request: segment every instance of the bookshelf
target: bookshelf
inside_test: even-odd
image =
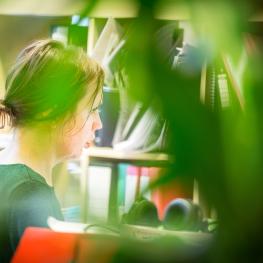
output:
[[[125,164],[134,165],[140,167],[170,167],[175,161],[169,155],[162,153],[148,153],[116,151],[111,148],[97,148],[95,147],[88,150],[88,151],[81,161],[82,171],[81,180],[82,202],[82,219],[85,223],[87,219],[88,210],[87,199],[87,187],[88,167],[90,165],[106,166],[108,164],[111,168],[110,197],[108,219],[110,223],[114,223],[118,221],[118,208],[117,204],[118,196],[118,179],[119,175],[118,168],[118,164]],[[89,24],[87,50],[88,55],[91,55],[97,41],[106,23],[108,18],[113,18],[124,28],[124,33],[138,13],[139,8],[135,3],[135,1],[113,1],[114,4],[104,1],[100,1],[96,7],[92,11],[89,15]],[[160,20],[172,21],[185,20],[189,18],[187,7],[181,5],[180,8],[176,5],[170,3],[169,8],[165,5],[161,5],[156,8],[157,12],[153,14],[160,22],[160,26],[164,23]]]
[[[118,192],[118,179],[119,173],[118,168],[118,164],[122,163],[146,167],[168,167],[173,164],[174,161],[171,156],[163,153],[128,153],[115,150],[111,148],[99,147],[92,147],[87,150],[82,156],[81,165],[82,170],[81,179],[82,203],[82,220],[85,222],[87,218],[87,185],[88,169],[87,169],[89,165],[102,165],[110,164],[111,168],[110,196],[109,202],[109,206],[108,221],[113,224],[117,222],[119,217],[118,212],[118,206],[117,202],[118,198],[117,194]]]

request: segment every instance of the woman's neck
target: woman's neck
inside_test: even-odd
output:
[[[13,140],[11,142],[5,149],[0,152],[0,163],[5,164],[10,164],[19,163],[24,164],[28,166],[33,170],[43,176],[48,184],[52,186],[52,169],[56,163],[55,153],[51,138],[50,133],[38,130],[30,129],[17,129],[14,134]]]

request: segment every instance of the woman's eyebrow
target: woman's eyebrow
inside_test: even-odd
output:
[[[97,107],[96,107],[92,109],[91,108],[91,112],[93,112],[99,109],[99,108],[103,103],[103,95],[101,95],[101,99]]]

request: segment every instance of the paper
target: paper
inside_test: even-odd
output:
[[[118,231],[115,229],[110,227],[110,226],[99,224],[91,224],[77,223],[61,221],[56,219],[52,217],[48,217],[47,223],[51,230],[52,230],[56,232],[70,233],[81,234],[94,234],[98,235],[98,234],[102,235],[119,236]]]
[[[87,226],[87,224],[71,222],[66,222],[58,220],[52,217],[48,217],[48,221],[47,222],[49,227],[54,231],[58,232],[75,233],[85,233],[85,229]]]
[[[100,63],[103,64],[104,61],[118,45],[120,43],[123,33],[122,27],[117,23],[115,19],[111,18],[109,18],[98,39],[94,48],[92,52],[91,57]]]

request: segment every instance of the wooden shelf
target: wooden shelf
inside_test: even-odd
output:
[[[46,16],[69,16],[79,14],[81,10],[85,7],[85,1],[79,0],[47,0],[43,1],[35,0],[9,0],[7,1],[0,1],[0,14],[9,15],[23,15]]]
[[[44,1],[28,0],[10,0],[6,1],[0,1],[0,14],[9,15],[25,15],[48,16],[69,16],[79,14],[84,10],[86,3],[85,1],[77,0],[55,0],[57,1],[49,0]],[[92,11],[88,16],[91,18],[107,18],[111,17],[116,18],[133,18],[137,16],[139,11],[139,6],[137,1],[133,0],[111,0],[113,1],[105,0],[99,0]],[[172,1],[168,2],[165,1],[165,4],[160,3],[156,8],[155,17],[159,19],[178,20],[182,20],[189,19],[189,12],[185,5],[180,5],[176,4]]]
[[[92,147],[83,152],[81,159],[81,165],[82,169],[81,182],[82,201],[83,221],[86,222],[87,210],[87,181],[88,171],[87,167],[90,165],[102,165],[106,166],[110,164],[112,173],[110,187],[110,191],[109,212],[108,219],[110,223],[116,223],[119,217],[118,212],[117,198],[118,186],[118,178],[119,174],[118,163],[125,163],[132,164],[137,166],[160,167],[165,167],[169,166],[174,162],[172,158],[168,155],[163,153],[129,153],[117,151],[111,148],[97,147]]]
[[[111,148],[99,147],[90,147],[87,152],[87,156],[90,160],[90,162],[97,161],[101,162],[122,163],[127,163],[139,165],[152,166],[167,166],[172,164],[173,163],[173,159],[169,155],[162,153],[147,153],[129,152],[117,151]]]
[[[80,14],[85,8],[88,1],[76,0],[47,0],[43,1],[33,0],[10,0],[6,1],[0,1],[0,14],[5,15],[22,15],[45,16],[70,16]],[[137,16],[139,11],[139,3],[135,0],[99,0],[92,11],[88,16],[91,18],[107,18],[111,17],[116,18],[132,18]],[[191,17],[189,6],[181,1],[172,1],[159,1],[155,8],[154,16],[158,19],[167,20],[189,20]],[[263,21],[263,13],[260,9],[259,12],[253,16],[252,15],[251,21]]]

